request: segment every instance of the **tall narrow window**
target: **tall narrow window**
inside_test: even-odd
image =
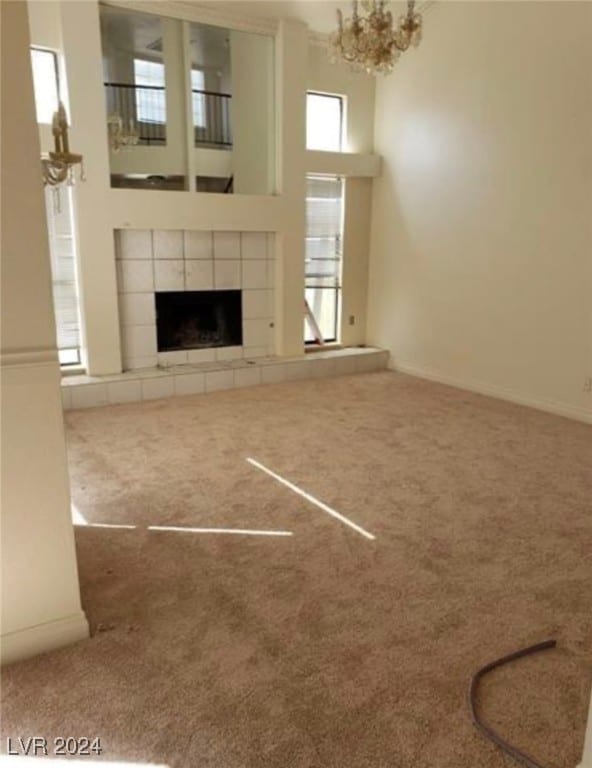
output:
[[[62,366],[81,364],[80,354],[81,342],[79,309],[72,195],[72,189],[64,185],[60,190],[60,207],[57,209],[50,189],[46,188],[46,205],[54,303],[59,361]]]
[[[48,186],[45,191],[46,208],[57,343],[60,364],[63,366],[81,363],[80,350],[81,346],[80,319],[74,238],[74,222],[72,192],[70,187],[63,185],[59,192],[60,196],[60,207],[56,207],[53,192]],[[55,52],[42,49],[31,48],[34,91],[38,123],[51,123],[53,115],[59,104],[60,86],[58,75],[57,58]]]
[[[344,100],[342,96],[309,92],[307,96],[307,149],[338,152],[342,150],[344,114]]]
[[[165,72],[165,67],[163,63],[135,58],[134,63],[134,75],[137,121],[146,123],[166,124]]]
[[[338,341],[340,312],[342,257],[343,206],[344,199],[342,179],[338,177],[322,176],[307,176],[306,206],[305,288],[305,296],[307,312],[305,323],[305,343]]]

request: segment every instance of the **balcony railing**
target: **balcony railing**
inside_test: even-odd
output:
[[[232,98],[230,94],[194,89],[192,93],[192,105],[196,147],[206,145],[232,147],[232,137],[230,123],[230,106]]]
[[[106,82],[105,86],[107,109],[108,114],[117,114],[121,119],[124,127],[133,126],[138,132],[140,145],[166,145],[167,111],[165,87],[159,86],[142,86],[131,84]],[[230,123],[230,112],[231,94],[193,89],[192,94],[192,106],[194,130],[194,146],[199,147],[232,147],[232,137]]]
[[[132,126],[137,130],[139,137],[139,143],[143,145],[161,145],[166,144],[166,103],[165,88],[160,86],[140,86],[129,84],[104,82],[106,95],[107,111],[109,115],[116,114],[121,118],[124,128]]]

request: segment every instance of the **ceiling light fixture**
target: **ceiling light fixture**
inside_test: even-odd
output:
[[[341,11],[337,10],[338,28],[330,37],[332,60],[345,60],[352,69],[370,74],[390,74],[401,53],[405,51],[411,46],[417,47],[421,40],[422,28],[422,16],[415,12],[415,0],[408,0],[408,7],[406,15],[400,17],[398,25],[394,26],[392,13],[386,9],[387,2],[383,0],[363,0],[360,4],[365,15],[358,12],[359,2],[354,0],[352,17],[344,19]]]

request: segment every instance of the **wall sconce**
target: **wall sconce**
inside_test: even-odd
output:
[[[69,146],[67,114],[64,105],[60,101],[58,110],[54,113],[52,123],[52,133],[54,137],[54,151],[42,155],[41,159],[42,169],[42,174],[44,185],[54,187],[55,194],[56,208],[59,212],[59,185],[65,182],[70,186],[74,184],[74,166],[80,164],[80,180],[84,182],[85,178],[82,155],[70,152]]]

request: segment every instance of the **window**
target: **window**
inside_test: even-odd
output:
[[[46,188],[46,205],[54,303],[59,361],[62,366],[80,364],[80,331],[79,300],[77,283],[72,194],[72,189],[64,185],[60,190],[60,208],[56,207],[52,189]]]
[[[59,191],[60,205],[56,207],[55,190],[46,186],[45,195],[54,307],[59,361],[62,366],[80,364],[80,322],[74,239],[74,226],[72,192],[71,188],[65,185]],[[37,118],[38,123],[51,123],[55,112],[58,107],[60,94],[56,53],[47,49],[31,48],[32,69]]]
[[[135,58],[134,63],[134,74],[136,109],[137,120],[140,122],[162,124],[166,123],[165,71],[164,63]]]
[[[306,205],[305,285],[305,297],[307,308],[307,316],[305,322],[305,343],[313,343],[318,340],[318,331],[324,342],[337,340],[340,313],[343,215],[344,200],[343,183],[340,177],[320,176],[307,176]]]
[[[338,152],[342,151],[343,119],[343,97],[335,95],[308,92],[307,97],[307,149]]]
[[[47,49],[31,48],[32,69],[36,108],[37,122],[51,124],[54,112],[58,109],[59,95],[58,67],[56,53]]]
[[[205,86],[205,75],[203,71],[198,69],[191,69],[191,76],[192,98],[193,121],[195,127],[202,128],[206,128],[206,115]]]

